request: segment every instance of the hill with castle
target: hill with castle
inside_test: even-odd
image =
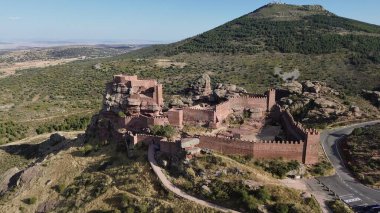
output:
[[[196,36],[171,44],[150,46],[125,54],[107,58],[84,60],[49,67],[20,70],[0,81],[0,123],[0,212],[11,212],[215,212],[226,211],[253,212],[325,212],[328,204],[339,212],[346,207],[326,191],[315,192],[301,179],[334,174],[334,169],[324,153],[320,142],[323,130],[336,126],[378,119],[380,98],[380,27],[336,15],[317,5],[293,5],[272,3]],[[360,158],[360,165],[366,165],[365,160],[378,156],[377,150],[364,154],[370,145],[362,144],[354,154]],[[370,174],[370,178],[360,178],[369,183],[378,183],[377,176],[367,168],[378,168],[372,164],[359,169],[356,165],[349,165],[361,174]],[[367,129],[346,140],[347,146],[352,146],[352,141],[361,141]],[[319,183],[310,182],[318,189]]]

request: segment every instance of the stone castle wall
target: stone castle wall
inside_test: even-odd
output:
[[[320,133],[313,129],[304,129],[299,123],[295,122],[293,118],[289,112],[280,108],[279,106],[274,106],[271,114],[275,119],[277,118],[282,125],[284,130],[290,141],[259,141],[255,142],[251,141],[246,141],[239,139],[225,137],[205,136],[200,136],[200,143],[198,147],[207,148],[226,154],[251,155],[256,158],[270,159],[271,158],[283,158],[289,160],[295,160],[307,164],[314,164],[318,162],[318,149],[320,137]]]
[[[235,97],[228,100],[220,104],[216,105],[214,109],[201,109],[189,107],[183,109],[183,121],[188,122],[210,122],[217,123],[221,122],[227,118],[227,116],[233,112],[233,108],[234,109],[242,108],[240,109],[249,108],[259,108],[263,111],[267,111],[269,104],[268,100],[268,96],[264,95],[244,95],[246,96]],[[276,93],[272,93],[272,100],[275,94]],[[272,102],[269,103],[272,104]]]
[[[245,155],[249,155],[259,159],[264,159],[283,158],[289,160],[296,160],[303,163],[303,158],[304,142],[300,141],[257,141],[259,142],[246,141],[239,139],[227,138],[211,136],[200,136],[200,142],[199,147],[211,149],[224,154]]]
[[[183,121],[188,122],[210,122],[210,121],[214,122],[215,120],[215,112],[214,110],[206,109],[200,109],[194,108],[188,107],[190,108],[184,108],[183,111]]]

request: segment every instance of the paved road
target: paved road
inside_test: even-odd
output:
[[[341,155],[337,148],[337,144],[342,136],[349,134],[356,128],[374,124],[376,123],[380,123],[380,120],[377,121],[367,122],[353,125],[332,130],[327,130],[322,133],[321,138],[322,144],[327,156],[333,165],[336,170],[336,174],[332,176],[328,177],[324,177],[316,178],[333,191],[343,200],[352,207],[362,205],[366,205],[380,203],[380,190],[376,190],[368,187],[360,183],[354,179],[352,175],[342,162]]]
[[[149,147],[148,155],[148,159],[155,173],[160,180],[164,186],[166,188],[174,193],[179,196],[204,206],[216,209],[223,212],[231,212],[238,213],[238,211],[237,211],[219,206],[208,202],[203,200],[201,200],[186,193],[178,188],[169,181],[166,176],[158,165],[155,159],[155,152],[154,145],[150,144]]]

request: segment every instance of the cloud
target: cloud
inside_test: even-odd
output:
[[[21,17],[16,16],[12,16],[7,18],[9,20],[16,21],[22,19]]]

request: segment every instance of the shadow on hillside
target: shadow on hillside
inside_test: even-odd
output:
[[[0,147],[0,150],[2,150],[12,155],[18,155],[23,157],[28,160],[33,159],[44,159],[47,155],[52,154],[56,154],[61,151],[64,150],[68,149],[72,147],[80,146],[80,142],[83,138],[85,136],[81,135],[78,135],[78,138],[74,139],[65,139],[57,143],[58,142],[52,142],[52,140],[48,139],[40,143],[36,144],[21,144],[4,146]]]

